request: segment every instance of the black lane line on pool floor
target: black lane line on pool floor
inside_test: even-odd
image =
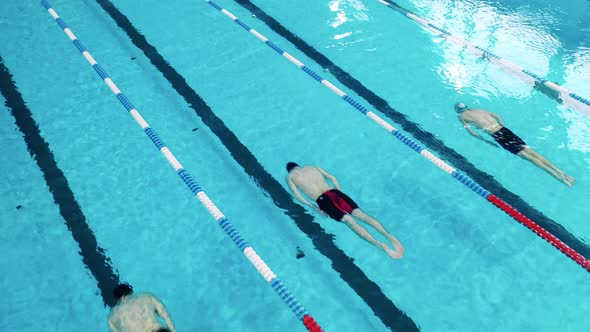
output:
[[[58,166],[47,143],[41,135],[39,128],[18,89],[13,81],[12,76],[0,55],[0,92],[6,100],[5,104],[15,119],[15,123],[23,135],[29,153],[36,162],[43,174],[44,178],[64,220],[74,239],[78,243],[83,262],[95,278],[105,304],[112,307],[117,303],[112,294],[112,290],[119,282],[119,277],[113,270],[110,258],[105,255],[104,249],[99,246],[73,193],[63,172]]]
[[[478,169],[464,157],[452,149],[448,147],[439,139],[431,133],[423,130],[419,125],[411,121],[403,114],[393,108],[383,99],[311,46],[302,39],[284,27],[276,20],[250,1],[244,0],[233,0],[244,8],[248,10],[275,32],[291,43],[308,57],[324,68],[328,69],[333,76],[341,83],[353,91],[376,109],[398,124],[431,151],[437,153],[439,157],[448,161],[493,194],[500,198],[531,219],[572,248],[590,260],[590,246],[572,234],[561,225],[548,217],[530,205],[520,197],[507,189],[490,175]]]
[[[324,230],[304,208],[293,202],[291,195],[286,191],[282,185],[267,172],[248,148],[242,144],[236,136],[188,84],[183,76],[178,73],[132,24],[128,18],[122,13],[108,0],[95,0],[129,37],[134,45],[142,50],[144,54],[161,73],[209,128],[215,134],[230,153],[234,159],[260,188],[269,194],[275,205],[284,211],[311,240],[317,250],[331,261],[333,269],[339,273],[341,278],[363,299],[385,326],[396,331],[411,332],[420,330],[415,322],[402,311],[385,295],[377,284],[369,279],[363,271],[341,249],[336,246],[332,235],[326,234]]]

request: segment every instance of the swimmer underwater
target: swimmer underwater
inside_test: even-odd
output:
[[[392,258],[399,259],[403,257],[404,253],[404,249],[400,242],[384,228],[382,224],[372,217],[363,212],[353,200],[347,195],[340,191],[340,184],[336,178],[321,168],[316,166],[300,166],[293,162],[288,162],[286,168],[288,173],[287,180],[289,186],[296,199],[302,203],[311,207],[317,212],[347,225],[360,237],[379,248]],[[385,237],[392,244],[393,250],[387,243],[378,241],[363,227],[355,220],[359,220],[372,227]],[[299,189],[310,199],[316,202],[317,206],[302,196]],[[331,186],[325,179],[329,179],[335,186]]]
[[[542,169],[570,187],[575,183],[575,179],[565,173],[538,153],[532,149],[519,137],[504,125],[504,121],[499,115],[486,111],[482,109],[472,108],[463,103],[456,103],[455,110],[459,115],[459,119],[469,133],[473,136],[488,143],[493,145],[492,142],[487,141],[471,128],[471,124],[490,135],[502,148],[531,162],[538,167]]]

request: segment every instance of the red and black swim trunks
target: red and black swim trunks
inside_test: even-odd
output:
[[[358,205],[348,196],[340,191],[336,189],[332,189],[323,193],[316,201],[320,209],[325,212],[333,219],[339,221],[342,219],[345,214],[350,214],[353,210],[358,208]]]

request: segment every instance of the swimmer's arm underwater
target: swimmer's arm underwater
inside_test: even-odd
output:
[[[319,167],[317,167],[317,168],[324,177],[329,179],[334,185],[337,188],[335,189],[341,190],[340,184],[339,183],[335,176],[332,175],[327,172],[321,168]]]
[[[504,122],[502,118],[498,115],[490,112],[488,112],[489,115],[496,119],[501,126],[504,126]]]
[[[290,177],[287,177],[287,181],[289,185],[289,187],[296,199],[302,203],[309,206],[317,212],[323,215],[325,215],[325,213],[316,206],[307,200],[302,196],[294,182],[292,181]]]
[[[297,200],[306,205],[313,207],[313,204],[311,203],[302,196],[294,182],[288,177],[287,180],[290,188]]]
[[[162,302],[157,298],[155,296],[151,295],[152,304],[153,304],[155,308],[158,315],[164,320],[166,324],[168,329],[172,332],[176,332],[175,326],[174,325],[166,308]]]
[[[464,126],[464,127],[471,135],[480,140],[486,143],[495,147],[499,147],[494,143],[492,142],[487,140],[472,129],[469,123],[468,123],[464,120],[461,118],[460,120]]]
[[[479,139],[483,140],[483,137],[482,137],[470,127],[472,126],[462,118],[460,118],[460,120],[466,130],[473,136]]]

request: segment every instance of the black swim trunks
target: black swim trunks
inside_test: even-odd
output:
[[[156,331],[154,332],[170,332],[170,330],[166,328],[162,328]]]
[[[492,135],[496,142],[505,149],[514,154],[518,154],[521,151],[527,146],[526,143],[509,129],[503,126],[501,129],[494,133]]]
[[[332,189],[323,193],[316,201],[320,209],[325,212],[333,219],[340,222],[345,214],[349,214],[355,209],[359,206],[348,196],[340,191],[336,189]]]

